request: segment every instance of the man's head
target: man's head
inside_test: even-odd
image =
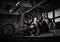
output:
[[[46,18],[47,16],[45,11],[44,9],[41,13],[42,18]]]
[[[45,18],[45,14],[46,13],[42,12],[42,18]]]

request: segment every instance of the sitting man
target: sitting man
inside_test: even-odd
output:
[[[50,31],[55,33],[55,23],[51,20],[53,19],[47,18],[45,11],[44,13],[44,10],[41,14],[41,16],[42,16],[40,20],[35,20],[34,23],[37,29],[38,27],[40,31],[39,34],[49,32]]]

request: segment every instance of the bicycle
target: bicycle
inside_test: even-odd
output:
[[[21,11],[19,13],[21,15],[21,19],[19,24],[17,26],[16,23],[15,24],[17,27],[15,27],[15,26],[9,23],[7,23],[1,27],[2,29],[1,31],[3,35],[5,35],[5,36],[13,36],[15,33],[19,31],[22,31],[22,30],[27,29],[27,26],[29,26],[33,22],[33,16],[31,14],[25,13],[23,12],[23,7],[21,8]],[[25,28],[24,25],[27,25]],[[19,25],[19,24],[21,24]],[[22,25],[20,26],[20,25]],[[21,28],[19,29],[19,28]],[[21,29],[21,30],[20,30]]]

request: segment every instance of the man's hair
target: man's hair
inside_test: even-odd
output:
[[[41,14],[46,12],[45,11],[45,10],[42,10]]]

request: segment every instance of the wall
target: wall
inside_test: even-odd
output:
[[[19,18],[19,16],[11,15],[4,14],[6,15],[2,14],[0,14],[0,25],[3,23],[10,23],[15,24],[13,23],[17,22],[17,18]]]

